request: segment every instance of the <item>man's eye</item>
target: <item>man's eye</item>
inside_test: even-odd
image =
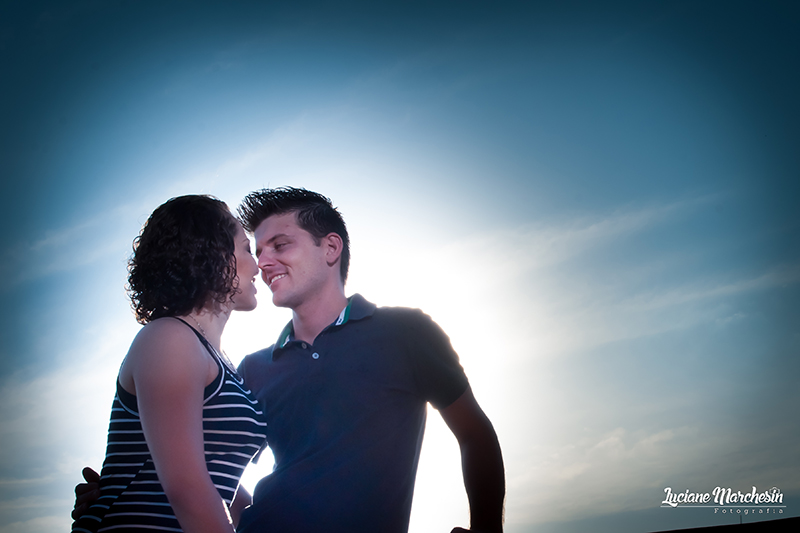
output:
[[[286,245],[286,243],[277,243],[274,246],[275,251],[280,249]]]

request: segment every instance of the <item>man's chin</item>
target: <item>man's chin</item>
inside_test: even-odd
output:
[[[282,298],[278,295],[273,293],[272,301],[274,306],[276,307],[287,308],[291,307],[290,303],[287,299]]]

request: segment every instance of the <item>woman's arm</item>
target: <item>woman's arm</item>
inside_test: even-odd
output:
[[[234,529],[226,506],[212,482],[205,463],[202,418],[204,388],[219,371],[192,331],[175,320],[154,321],[141,331],[134,342],[121,372],[121,382],[124,373],[131,377],[134,385],[143,431],[161,484],[181,526],[186,533],[232,533]]]

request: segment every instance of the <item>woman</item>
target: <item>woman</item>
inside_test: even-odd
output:
[[[249,311],[256,307],[254,280],[259,270],[251,253],[249,239],[223,202],[209,196],[185,196],[171,199],[154,211],[134,244],[134,253],[129,263],[129,292],[138,321],[143,324],[120,368],[110,422],[107,452],[100,478],[100,498],[73,525],[73,532],[182,531],[189,533],[230,533],[234,530],[228,509],[245,466],[264,444],[266,424],[255,400],[220,349],[220,336],[232,310]]]

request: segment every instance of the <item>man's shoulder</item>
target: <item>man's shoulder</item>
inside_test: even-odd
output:
[[[386,307],[379,307],[375,310],[374,317],[376,322],[380,324],[384,328],[414,335],[437,334],[443,334],[441,327],[427,314],[422,309],[406,307],[396,307],[388,306]]]
[[[259,366],[267,364],[272,360],[272,355],[275,344],[250,354],[244,357],[240,363],[238,369],[240,374],[243,376],[251,369],[256,366]]]
[[[350,316],[351,320],[359,321],[369,318],[368,323],[373,324],[377,322],[388,325],[398,325],[426,321],[433,321],[421,310],[416,308],[393,306],[377,306],[373,303],[367,300],[361,294],[355,294],[350,297],[352,309]]]
[[[431,317],[424,313],[421,309],[417,308],[394,306],[380,306],[375,309],[374,316],[381,320],[400,323],[412,323],[428,321],[432,322]]]
[[[398,306],[378,306],[374,312],[389,315],[403,317],[409,316],[410,317],[416,317],[422,315],[427,316],[421,309],[417,308]]]
[[[272,353],[274,345],[248,355],[241,361],[238,367],[238,372],[252,392],[258,396],[259,392],[266,384],[267,368],[272,363]]]
[[[244,359],[261,359],[267,357],[271,355],[275,346],[274,344],[270,346],[247,355]]]

